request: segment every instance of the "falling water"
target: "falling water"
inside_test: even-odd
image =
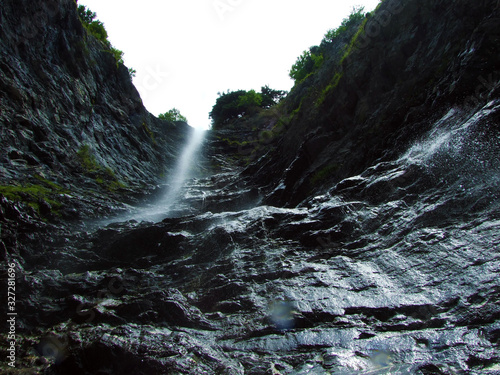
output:
[[[40,258],[39,270],[28,274],[25,281],[36,302],[28,299],[31,308],[48,304],[54,320],[75,313],[65,298],[53,298],[54,291],[75,301],[90,299],[105,285],[124,285],[117,294],[110,287],[106,298],[95,298],[99,319],[81,328],[78,324],[70,327],[79,341],[66,361],[78,367],[80,359],[102,349],[102,358],[117,358],[130,366],[142,366],[147,370],[166,367],[170,372],[247,374],[316,374],[498,374],[499,307],[498,302],[500,259],[500,143],[497,123],[500,101],[472,114],[455,108],[432,124],[431,130],[396,160],[383,160],[334,186],[325,194],[310,198],[306,204],[294,208],[260,205],[238,210],[227,210],[227,200],[241,193],[236,182],[220,190],[220,180],[238,181],[237,170],[231,177],[225,172],[207,178],[207,184],[188,181],[203,134],[193,134],[168,181],[169,188],[153,208],[142,208],[133,217],[151,221],[173,215],[194,191],[199,204],[205,193],[198,185],[206,189],[210,210],[157,224],[124,225],[95,233],[80,248],[63,242],[64,249]]]
[[[156,204],[157,208],[151,214],[158,214],[160,215],[167,214],[179,197],[181,190],[184,185],[185,181],[191,177],[191,168],[196,160],[195,154],[200,147],[204,139],[205,131],[201,129],[194,128],[191,136],[184,149],[172,174],[167,180],[169,187],[168,189],[161,199]]]
[[[137,208],[124,216],[122,215],[111,220],[106,220],[105,225],[115,222],[123,222],[132,220],[139,221],[160,221],[168,216],[176,203],[181,199],[182,188],[187,180],[192,177],[192,168],[197,161],[196,152],[199,150],[205,136],[205,131],[197,128],[193,128],[192,132],[179,157],[176,166],[166,179],[165,183],[168,187],[163,195],[156,201],[152,202],[146,206]]]

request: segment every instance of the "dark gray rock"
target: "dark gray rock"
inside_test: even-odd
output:
[[[110,159],[96,151],[96,161],[118,166],[124,161],[131,162],[116,175],[154,180],[156,148],[137,126],[142,111],[126,74],[89,42],[89,54],[100,62],[93,67],[72,43],[84,38],[70,0],[33,5],[34,12],[45,10],[44,34],[35,40],[13,43],[31,30],[24,20],[17,35],[10,26],[32,13],[25,3],[1,2],[1,43],[15,53],[0,60],[2,92],[6,111],[0,115],[17,122],[18,134],[10,127],[0,159],[5,176],[50,187],[66,206],[53,221],[42,221],[40,215],[54,210],[54,203],[41,196],[36,209],[0,196],[1,255],[16,266],[19,370],[51,374],[330,374],[498,374],[500,367],[499,343],[500,333],[500,190],[499,137],[500,101],[497,81],[475,97],[476,77],[498,66],[497,9],[494,2],[384,1],[373,19],[394,12],[357,55],[349,56],[342,65],[344,77],[319,107],[306,97],[285,135],[275,141],[265,155],[243,169],[234,148],[212,134],[203,150],[217,166],[203,166],[208,175],[189,180],[169,217],[157,223],[137,221],[69,224],[65,221],[116,210],[125,194],[132,204],[155,204],[126,193],[104,193],[95,173],[84,175],[71,148],[93,139],[92,149],[109,152]],[[51,95],[40,96],[41,82],[50,87],[59,70],[62,90],[52,92],[65,109],[48,111]],[[293,110],[308,90],[308,82],[294,90],[284,104]],[[100,100],[93,119],[84,116],[90,105],[78,88]],[[47,62],[28,64],[43,47],[50,52]],[[63,188],[76,190],[64,192],[43,180],[42,170]],[[151,198],[163,190],[156,184],[149,190]],[[54,120],[56,115],[75,122],[70,125]],[[148,129],[159,133],[152,118]],[[22,116],[15,117],[7,108],[15,108]],[[102,136],[110,125],[110,138]],[[332,72],[324,70],[322,80]],[[145,155],[136,154],[144,146]]]
[[[135,189],[158,183],[161,176],[167,175],[182,144],[189,133],[189,127],[183,123],[172,124],[157,119],[146,111],[124,65],[118,64],[102,43],[87,33],[79,21],[75,2],[50,0],[45,2],[13,1],[2,2],[0,16],[0,117],[1,135],[0,139],[2,167],[1,184],[26,183],[38,183],[32,177],[41,176],[64,187],[74,199],[64,200],[66,218],[73,216],[83,217],[99,215],[121,201]],[[41,208],[44,217],[52,209],[44,202]],[[98,202],[101,198],[105,208],[100,210]]]
[[[476,110],[498,96],[500,69],[498,49],[494,44],[499,37],[497,28],[491,26],[500,20],[498,4],[494,0],[477,2],[473,6],[463,0],[448,6],[442,2],[428,1],[423,2],[387,0],[381,4],[377,12],[368,19],[362,35],[344,59],[344,47],[348,50],[349,40],[343,41],[348,45],[324,47],[333,56],[326,60],[319,71],[296,85],[282,104],[291,118],[282,137],[267,147],[268,153],[247,171],[259,185],[266,186],[267,193],[266,202],[270,204],[295,206],[312,194],[324,191],[332,185],[362,172],[380,160],[390,161],[398,157],[415,141],[423,136],[437,119],[441,118],[453,105]],[[337,73],[342,75],[336,87],[321,94]],[[336,55],[327,48],[343,52]]]

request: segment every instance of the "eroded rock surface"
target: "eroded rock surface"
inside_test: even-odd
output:
[[[0,133],[0,183],[1,187],[14,185],[33,186],[39,189],[31,194],[45,202],[41,204],[42,216],[48,217],[61,216],[66,219],[86,218],[106,214],[119,207],[124,200],[133,199],[132,192],[156,185],[170,172],[182,146],[191,131],[185,123],[174,124],[159,120],[147,112],[125,66],[119,63],[102,43],[87,33],[80,21],[73,1],[50,0],[41,2],[21,1],[4,1],[0,6]]]
[[[40,183],[66,203],[57,217],[44,198],[27,207],[4,196],[0,200],[1,244],[2,258],[16,264],[18,295],[18,366],[34,373],[65,374],[500,374],[500,193],[499,134],[500,102],[495,70],[498,56],[495,2],[401,2],[405,9],[373,39],[362,59],[346,61],[344,77],[360,77],[357,86],[343,80],[329,105],[308,105],[296,113],[287,134],[270,143],[269,149],[244,168],[236,165],[234,152],[220,139],[228,134],[211,134],[204,145],[203,173],[187,181],[176,204],[159,221],[119,220],[123,212],[134,214],[134,206],[155,207],[155,197],[141,201],[119,191],[106,193],[92,172],[81,175],[74,150],[93,138],[96,161],[110,163],[120,178],[130,177],[132,187],[143,177],[153,179],[157,164],[163,163],[149,132],[142,130],[142,114],[157,143],[182,140],[183,132],[160,135],[162,125],[140,108],[138,97],[124,73],[89,44],[89,54],[104,61],[103,65],[80,67],[76,49],[63,49],[68,55],[60,59],[56,40],[76,42],[84,37],[71,12],[72,1],[54,2],[61,10],[37,3],[32,10],[47,12],[51,26],[35,40],[16,42],[26,31],[10,32],[6,25],[27,16],[26,1],[1,3],[1,45],[20,49],[11,56],[2,52],[1,79],[15,105],[0,115],[7,133],[2,165],[5,176]],[[46,49],[54,56],[38,69],[64,69],[56,99],[40,96],[39,78],[33,78],[30,50]],[[57,136],[68,122],[38,118],[28,96],[32,91],[42,114],[60,102],[72,109],[65,114],[78,128]],[[492,78],[477,97],[473,89],[479,75]],[[110,87],[97,90],[96,78],[104,68]],[[105,123],[117,139],[98,138]],[[378,11],[396,11],[393,1],[386,1]],[[137,104],[123,107],[115,92]],[[437,77],[438,68],[446,56],[453,56]],[[336,129],[328,119],[335,115],[343,125]],[[99,91],[99,107],[87,100]],[[69,220],[97,215],[101,221]],[[80,81],[81,91],[63,85]],[[302,98],[296,91],[285,105]],[[73,27],[79,32],[66,35],[62,30]],[[445,43],[450,34],[461,43]],[[119,117],[116,124],[108,121],[112,113]],[[38,140],[34,129],[45,129]],[[412,101],[400,93],[418,95]],[[34,138],[38,148],[28,148]],[[49,153],[49,145],[60,152]]]
[[[343,180],[324,195],[313,197],[294,209],[255,204],[251,209],[202,211],[154,223],[116,223],[74,240],[50,251],[50,256],[40,258],[33,267],[26,267],[22,283],[23,292],[33,297],[23,300],[20,315],[25,329],[43,338],[38,351],[58,349],[49,373],[167,373],[284,374],[356,374],[363,373],[454,374],[461,373],[494,374],[499,372],[499,319],[500,215],[498,180],[500,165],[490,156],[498,151],[498,143],[480,139],[483,130],[498,114],[500,103],[496,100],[469,119],[459,110],[451,110],[422,141],[416,143],[398,160],[376,164],[359,175]],[[192,180],[184,196],[208,196],[224,205],[227,195],[214,178]],[[229,185],[238,179],[237,173],[231,178],[226,173],[219,179]]]

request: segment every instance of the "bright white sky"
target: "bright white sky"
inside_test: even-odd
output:
[[[178,108],[192,126],[208,128],[210,122],[208,115],[216,101],[218,92],[243,89],[260,91],[261,86],[268,85],[274,89],[289,91],[294,84],[287,74],[300,54],[311,46],[318,45],[328,30],[339,26],[343,18],[349,15],[353,6],[365,6],[365,11],[372,11],[380,0],[155,0],[78,0],[97,14],[97,18],[105,24],[111,44],[124,52],[125,65],[137,71],[134,83],[140,93],[146,108],[155,115],[165,112],[174,107]]]

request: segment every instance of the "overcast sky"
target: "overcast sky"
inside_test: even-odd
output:
[[[220,91],[244,89],[260,91],[261,86],[268,85],[273,89],[288,90],[294,85],[288,75],[290,68],[302,52],[311,46],[319,44],[327,31],[339,25],[343,18],[349,15],[353,6],[365,6],[365,11],[372,11],[380,0],[181,0],[78,0],[79,4],[85,5],[97,14],[97,18],[105,24],[111,44],[124,52],[125,65],[137,71],[134,81],[148,110],[155,115],[165,112],[174,107],[179,109],[192,126],[208,128],[210,122],[208,115]]]

